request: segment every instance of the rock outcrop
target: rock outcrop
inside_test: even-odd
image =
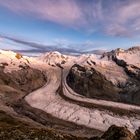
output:
[[[104,140],[133,140],[134,138],[134,134],[133,134],[125,127],[118,127],[114,125],[112,126],[105,132],[101,138]]]
[[[140,140],[140,128],[137,130],[136,131],[134,135],[133,133],[129,131],[127,127],[120,127],[113,125],[112,126],[100,137],[94,137],[89,139],[92,140]]]
[[[138,130],[136,130],[134,140],[140,140],[140,126]]]
[[[67,78],[67,82],[70,87],[76,92],[89,98],[93,98],[109,100],[127,103],[140,105],[140,84],[139,80],[140,76],[140,48],[131,48],[127,50],[118,49],[114,51],[109,52],[102,55],[101,58],[91,58],[89,57],[86,64],[83,64],[79,65],[75,64],[71,69],[69,74]]]
[[[15,71],[9,72],[11,73],[6,73],[4,72],[4,68],[0,68],[0,99],[7,103],[10,103],[15,101],[21,98],[27,94],[43,86],[47,81],[47,77],[45,73],[39,70],[28,67],[22,67],[21,70]]]

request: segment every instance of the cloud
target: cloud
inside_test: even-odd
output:
[[[73,25],[79,26],[79,22],[85,22],[80,20],[82,20],[82,14],[79,7],[77,5],[75,1],[76,0],[70,0],[72,1],[66,0],[29,0],[11,0],[13,1],[5,0],[6,1],[0,0],[0,5],[6,7],[14,12],[29,15],[31,15],[35,17],[43,20],[47,20],[55,22],[61,24],[71,26],[75,26]]]
[[[0,42],[3,42],[3,38],[0,37]]]
[[[58,38],[54,39],[54,44],[55,44],[59,47],[67,48],[68,46],[71,42],[69,40],[62,38]]]
[[[33,42],[30,42],[26,41],[16,38],[14,38],[6,36],[0,35],[0,38],[4,40],[7,40],[4,44],[5,47],[9,41],[14,43],[14,46],[18,46],[18,48],[5,48],[7,49],[3,48],[5,50],[9,50],[9,49],[14,51],[17,52],[30,56],[37,56],[43,53],[53,51],[57,51],[63,54],[80,55],[80,54],[93,53],[100,54],[105,51],[105,48],[101,47],[103,44],[99,42],[95,42],[88,40],[87,41],[80,44],[70,44],[69,42],[69,46],[67,43],[67,47],[60,46],[58,42],[58,41],[66,43],[68,41],[66,40],[57,39],[57,43],[54,45],[44,45]],[[24,47],[21,46],[24,45]]]
[[[109,1],[111,2],[110,4],[111,6],[107,9],[106,9],[104,17],[104,25],[103,27],[105,32],[110,35],[115,36],[121,36],[128,37],[137,36],[138,33],[140,33],[140,31],[138,27],[140,22],[139,22],[140,20],[138,20],[140,17],[140,11],[139,13],[140,5],[140,1],[138,0],[132,0],[134,1],[128,0],[119,0],[113,3],[112,0]]]
[[[115,23],[115,24],[110,25],[105,28],[106,35],[107,34],[113,36],[118,36],[123,37],[121,36],[130,37],[132,36],[131,33],[126,27]]]
[[[140,32],[140,1],[138,0],[116,0],[118,1],[110,0],[0,0],[0,6],[6,7],[7,8],[12,11],[25,16],[31,16],[38,19],[48,21],[67,26],[71,28],[77,29],[81,30],[81,29],[90,33],[98,32],[112,36],[121,36],[128,37],[137,36]]]
[[[62,46],[58,46],[58,44],[52,45],[44,45],[33,42],[30,42],[22,40],[15,38],[4,36],[0,35],[0,38],[5,39],[8,41],[12,41],[16,43],[14,45],[18,46],[21,48],[19,49],[20,48],[15,49],[11,48],[12,51],[13,49],[13,51],[22,53],[27,54],[33,54],[37,55],[41,53],[53,51],[59,51],[60,53],[69,54],[67,53],[71,54],[69,53],[76,54],[74,53],[79,54],[80,54],[80,51],[79,51],[75,49],[69,48],[65,48]],[[23,48],[21,45],[24,45],[24,48],[27,48],[25,49],[20,49]],[[7,43],[6,41],[4,45],[8,44]]]

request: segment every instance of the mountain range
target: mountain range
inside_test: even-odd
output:
[[[47,52],[35,57],[26,56],[19,52],[0,50],[0,127],[0,138],[4,139],[10,137],[15,138],[14,131],[19,139],[31,139],[31,137],[38,139],[69,139],[77,140],[81,139],[85,140],[89,139],[108,140],[139,140],[140,133],[139,129],[140,125],[140,61],[140,47],[133,47],[126,50],[122,49],[118,49],[103,53],[99,55],[91,53],[75,55],[68,54],[70,55],[63,54],[55,50],[56,51]],[[36,46],[35,44],[14,40],[14,42],[31,45]],[[28,131],[32,132],[32,136]]]

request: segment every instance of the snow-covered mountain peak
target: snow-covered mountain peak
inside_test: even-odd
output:
[[[8,50],[9,51],[0,50],[0,54],[3,55],[7,56],[8,57],[15,57],[16,53],[12,51]]]
[[[44,54],[43,54],[39,57],[37,58],[40,60],[48,64],[48,65],[55,66],[57,64],[61,64],[59,65],[64,64],[67,62],[69,62],[67,61],[74,57],[66,55],[64,55],[56,51],[52,52],[48,52]]]
[[[116,58],[121,61],[123,61],[127,64],[125,65],[130,65],[128,64],[133,65],[137,67],[140,67],[140,47],[133,47],[131,48],[127,49],[129,50],[125,50],[122,52],[117,53],[119,54],[115,54]]]
[[[30,66],[31,62],[30,64],[30,59],[32,62],[32,59],[30,57],[24,56],[22,54],[11,51],[0,50],[0,67],[3,67],[5,71],[5,72],[9,72],[15,70],[17,70],[24,67],[29,66]]]

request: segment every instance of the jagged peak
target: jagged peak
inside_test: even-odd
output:
[[[140,51],[140,46],[135,46],[130,48],[126,51],[137,52],[135,51]]]
[[[53,52],[49,52],[45,53],[38,57],[38,59],[52,66],[55,66],[57,64],[65,64],[68,58],[68,56],[66,55],[64,55],[57,51],[51,51]]]
[[[44,53],[44,55],[49,55],[47,54],[56,55],[61,55],[61,53],[57,51],[52,51]]]
[[[40,58],[53,57],[60,57],[64,58],[68,56],[64,55],[57,51],[50,51],[52,52],[47,52],[43,54],[42,53],[40,57],[39,55]]]
[[[110,59],[115,56],[117,56],[124,53],[129,53],[133,54],[136,53],[140,53],[140,47],[139,46],[135,46],[127,49],[124,49],[118,48],[109,52],[104,53],[101,57],[102,58],[108,57],[106,58]]]

